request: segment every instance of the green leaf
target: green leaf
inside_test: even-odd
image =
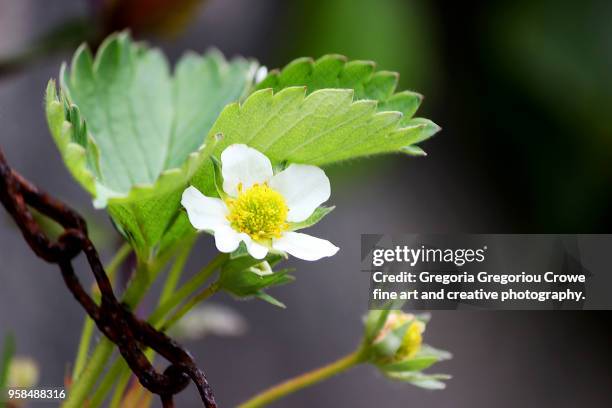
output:
[[[399,152],[405,147],[422,141],[434,134],[440,128],[432,122],[424,119],[414,119],[402,124],[402,114],[398,112],[377,112],[375,100],[353,100],[354,91],[349,89],[325,89],[316,91],[306,96],[305,87],[288,87],[275,94],[271,89],[260,90],[249,96],[242,104],[232,103],[224,109],[210,131],[207,140],[211,140],[219,134],[224,135],[214,148],[214,154],[217,158],[227,146],[237,143],[244,143],[267,155],[274,164],[285,162],[310,164],[322,166],[345,160],[385,153]],[[206,194],[214,193],[212,164],[207,163],[191,182]]]
[[[10,366],[12,360],[16,349],[14,336],[9,333],[4,336],[2,352],[0,356],[0,392],[3,392],[8,383],[8,378]]]
[[[357,60],[349,61],[344,56],[331,54],[323,56],[316,61],[310,58],[300,58],[293,61],[281,70],[274,70],[261,82],[257,85],[256,90],[271,88],[276,92],[288,87],[297,86],[306,86],[308,94],[323,88],[332,88],[353,89],[357,100],[368,99],[378,101],[377,111],[397,111],[403,113],[402,124],[407,125],[409,121],[417,110],[423,98],[420,94],[409,91],[395,92],[398,83],[399,73],[387,71],[376,71],[374,62]]]
[[[268,155],[276,167],[292,162],[325,165],[349,159],[393,152],[421,153],[414,145],[433,135],[439,128],[429,120],[411,118],[421,99],[420,95],[409,92],[395,93],[398,74],[374,70],[373,62],[348,61],[341,57],[327,56],[315,61],[304,59],[293,62],[280,73],[272,73],[258,87],[275,87],[277,94],[269,88],[250,94],[243,104],[238,104],[252,89],[256,63],[238,58],[228,63],[218,52],[212,51],[203,56],[188,54],[180,60],[173,76],[164,57],[159,51],[133,42],[125,32],[108,37],[94,58],[85,46],[79,47],[69,69],[64,65],[60,74],[61,89],[58,93],[52,81],[47,88],[46,109],[50,129],[67,166],[74,176],[93,197],[97,207],[106,207],[119,231],[130,241],[141,259],[149,259],[156,250],[163,251],[184,236],[195,233],[180,209],[180,194],[188,184],[193,184],[206,194],[215,194],[213,163],[206,159],[212,155],[217,158],[225,147],[233,143],[246,143]]]
[[[110,36],[103,44],[94,59],[87,47],[81,46],[74,55],[70,68],[63,66],[60,73],[61,91],[58,96],[53,80],[47,88],[46,109],[49,126],[67,167],[84,188],[92,195],[98,208],[107,206],[116,226],[134,246],[140,257],[148,257],[177,218],[181,194],[192,176],[211,152],[215,143],[214,137],[204,138],[224,106],[243,97],[251,87],[257,63],[240,58],[228,63],[218,51],[211,51],[203,56],[188,53],[178,63],[173,77],[167,62],[160,51],[133,42],[126,32]],[[173,228],[174,238],[193,232],[182,223],[180,228]]]
[[[292,231],[303,229],[307,228],[316,224],[332,211],[335,209],[335,206],[328,207],[322,206],[316,208],[314,212],[305,220],[300,222],[290,223],[288,228]]]
[[[416,371],[412,372],[408,371],[409,372],[389,372],[384,374],[390,379],[408,382],[418,387],[433,390],[440,390],[445,388],[446,384],[441,381],[450,379],[451,376],[443,374],[427,374]]]

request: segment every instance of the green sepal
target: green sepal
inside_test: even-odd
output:
[[[255,296],[255,297],[272,305],[283,309],[286,309],[286,305],[277,299],[263,291],[259,291]]]
[[[452,359],[452,354],[449,352],[444,350],[438,349],[424,343],[417,354],[417,356],[424,357],[435,357],[439,361],[443,361],[447,360]]]
[[[300,222],[289,223],[289,230],[293,231],[307,228],[316,224],[332,211],[335,209],[335,206],[325,207],[327,206],[321,206],[316,208],[314,212],[305,220]]]
[[[379,365],[379,367],[383,372],[390,373],[394,372],[415,371],[420,371],[425,369],[436,363],[439,360],[435,357],[431,356],[422,356],[424,357],[414,356],[416,357],[405,360],[391,363],[387,364]]]
[[[380,364],[379,367],[383,372],[419,371],[423,370],[438,362],[448,360],[452,358],[452,354],[444,350],[440,350],[424,344],[420,348],[414,357],[400,361],[393,361],[386,364]]]
[[[387,302],[386,302],[381,309],[370,310],[365,317],[364,325],[365,329],[364,337],[367,343],[371,343],[385,325],[391,311],[400,311],[405,302],[402,300],[396,300]]]
[[[263,289],[275,286],[283,285],[292,282],[295,278],[289,274],[292,270],[288,269],[284,269],[271,274],[262,276],[247,270],[243,270],[233,274],[227,274],[219,280],[220,288],[240,298],[255,296]]]
[[[223,189],[223,180],[221,164],[219,160],[216,157],[212,156],[210,158],[213,165],[214,179],[215,189],[217,194],[221,199],[225,200],[228,196]]]
[[[449,375],[443,374],[427,374],[417,371],[407,371],[403,372],[385,372],[384,374],[391,379],[410,383],[418,387],[431,390],[439,390],[443,389],[447,386],[443,381],[453,378]]]
[[[247,255],[241,255],[230,259],[222,268],[219,279],[219,287],[237,297],[249,297],[256,296],[263,290],[269,287],[281,285],[288,283],[294,280],[293,276],[289,275],[291,269],[284,269],[268,275],[260,275],[248,270],[262,262],[268,262],[271,266],[276,264],[282,260],[284,256],[270,253],[264,260],[259,260]]]
[[[236,250],[230,254],[230,258],[224,265],[222,269],[222,273],[233,274],[237,273],[254,266],[262,262],[266,261],[272,266],[277,264],[286,257],[279,254],[270,252],[264,259],[256,259],[250,256],[243,241],[241,242],[237,250]]]
[[[412,323],[412,321],[408,321],[385,334],[383,338],[371,344],[371,350],[376,358],[389,358],[393,357],[401,346],[407,330]]]
[[[371,343],[375,338],[384,326],[386,322],[390,312],[390,308],[386,308],[381,310],[370,310],[366,316],[365,325],[365,331],[364,338],[367,343]]]

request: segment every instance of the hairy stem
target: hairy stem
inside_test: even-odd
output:
[[[112,354],[114,348],[114,344],[104,336],[95,349],[88,363],[77,380],[71,387],[67,399],[62,406],[65,408],[80,408],[85,405],[85,401],[100,375],[106,363]]]
[[[277,400],[302,389],[318,383],[326,379],[341,373],[365,361],[365,355],[361,347],[356,351],[329,364],[280,383],[256,395],[247,401],[239,405],[238,408],[256,408],[265,406]]]
[[[112,388],[117,378],[115,375],[111,375],[114,367],[119,361],[125,364],[122,358],[117,358],[102,380],[99,384],[96,391],[93,395],[87,402],[87,408],[95,408],[100,407],[106,398],[108,394]]]
[[[109,370],[109,374],[114,374],[118,378],[117,385],[114,392],[110,402],[109,408],[120,408],[123,401],[125,390],[130,380],[132,374],[129,368],[123,359],[119,359]],[[150,351],[148,349],[147,353],[148,355]]]
[[[201,287],[216,270],[226,262],[228,258],[228,254],[223,253],[218,255],[206,266],[202,269],[187,282],[182,286],[152,313],[148,320],[154,327],[159,327],[166,315]]]
[[[93,336],[95,325],[94,321],[88,316],[87,316],[84,321],[80,339],[75,362],[72,375],[72,381],[76,381],[81,374],[85,366],[87,359],[90,350],[91,340]]]
[[[124,397],[125,390],[130,380],[132,373],[123,359],[119,358],[117,362],[110,368],[109,373],[115,373],[115,377],[119,379],[116,387],[110,402],[109,408],[121,408]],[[149,349],[145,351],[146,357],[153,363],[155,356],[155,350]]]
[[[211,296],[219,290],[219,286],[218,282],[214,282],[214,283],[207,287],[201,292],[182,305],[171,317],[167,319],[163,325],[164,331],[168,329],[172,326],[186,314],[195,306],[199,303],[202,302]]]
[[[172,294],[174,292],[182,274],[186,263],[196,240],[194,235],[194,238],[189,240],[178,254],[166,278],[160,297],[159,304],[161,304],[167,300]]]

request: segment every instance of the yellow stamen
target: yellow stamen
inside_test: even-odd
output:
[[[288,210],[284,197],[264,183],[265,184],[255,184],[244,192],[241,184],[238,187],[238,194],[237,198],[230,198],[226,199],[226,203],[229,209],[229,214],[227,218],[230,222],[232,227],[236,230],[247,234],[256,241],[265,241],[274,238],[279,238],[288,227],[288,225],[286,221]]]

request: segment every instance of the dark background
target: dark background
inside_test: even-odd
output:
[[[432,119],[444,129],[423,146],[430,156],[417,159],[396,156],[341,165],[331,170],[335,211],[312,231],[342,247],[337,257],[315,263],[289,261],[298,268],[297,282],[271,292],[289,306],[284,311],[258,301],[236,302],[223,295],[214,300],[235,308],[249,320],[249,333],[239,338],[213,338],[186,344],[206,369],[222,407],[235,405],[260,389],[350,352],[359,340],[368,298],[368,276],[359,273],[360,233],[442,232],[497,233],[607,233],[611,228],[612,96],[612,3],[605,1],[531,1],[461,2],[460,7],[444,1],[343,0],[255,1],[244,0],[176,1],[127,1],[134,9],[120,11],[102,24],[95,13],[104,1],[66,0],[0,0],[0,144],[12,165],[37,184],[72,204],[89,218],[96,243],[108,257],[118,242],[104,212],[94,212],[88,196],[68,175],[46,127],[42,104],[44,87],[78,42],[114,28],[132,27],[136,35],[162,47],[174,62],[187,48],[201,52],[213,45],[229,56],[238,54],[253,57],[270,67],[282,66],[295,57],[333,52],[377,61],[381,68],[401,72],[401,87],[415,90],[427,96],[418,114]],[[362,367],[278,402],[279,407],[343,406],[434,407],[612,407],[611,315],[607,312],[435,312],[426,334],[427,343],[452,351],[455,358],[434,368],[454,376],[444,391],[430,392],[385,380],[370,367]],[[19,354],[32,356],[40,363],[42,385],[60,386],[77,345],[83,313],[67,292],[56,269],[34,258],[5,214],[0,212],[0,338],[10,331],[16,334]],[[189,265],[191,273],[212,256],[211,240],[203,236]],[[194,3],[184,13],[188,21],[162,18],[184,3]],[[155,18],[149,18],[148,3],[171,3]],[[182,394],[179,406],[196,406],[194,388]],[[54,27],[65,27],[64,34],[44,42]]]

